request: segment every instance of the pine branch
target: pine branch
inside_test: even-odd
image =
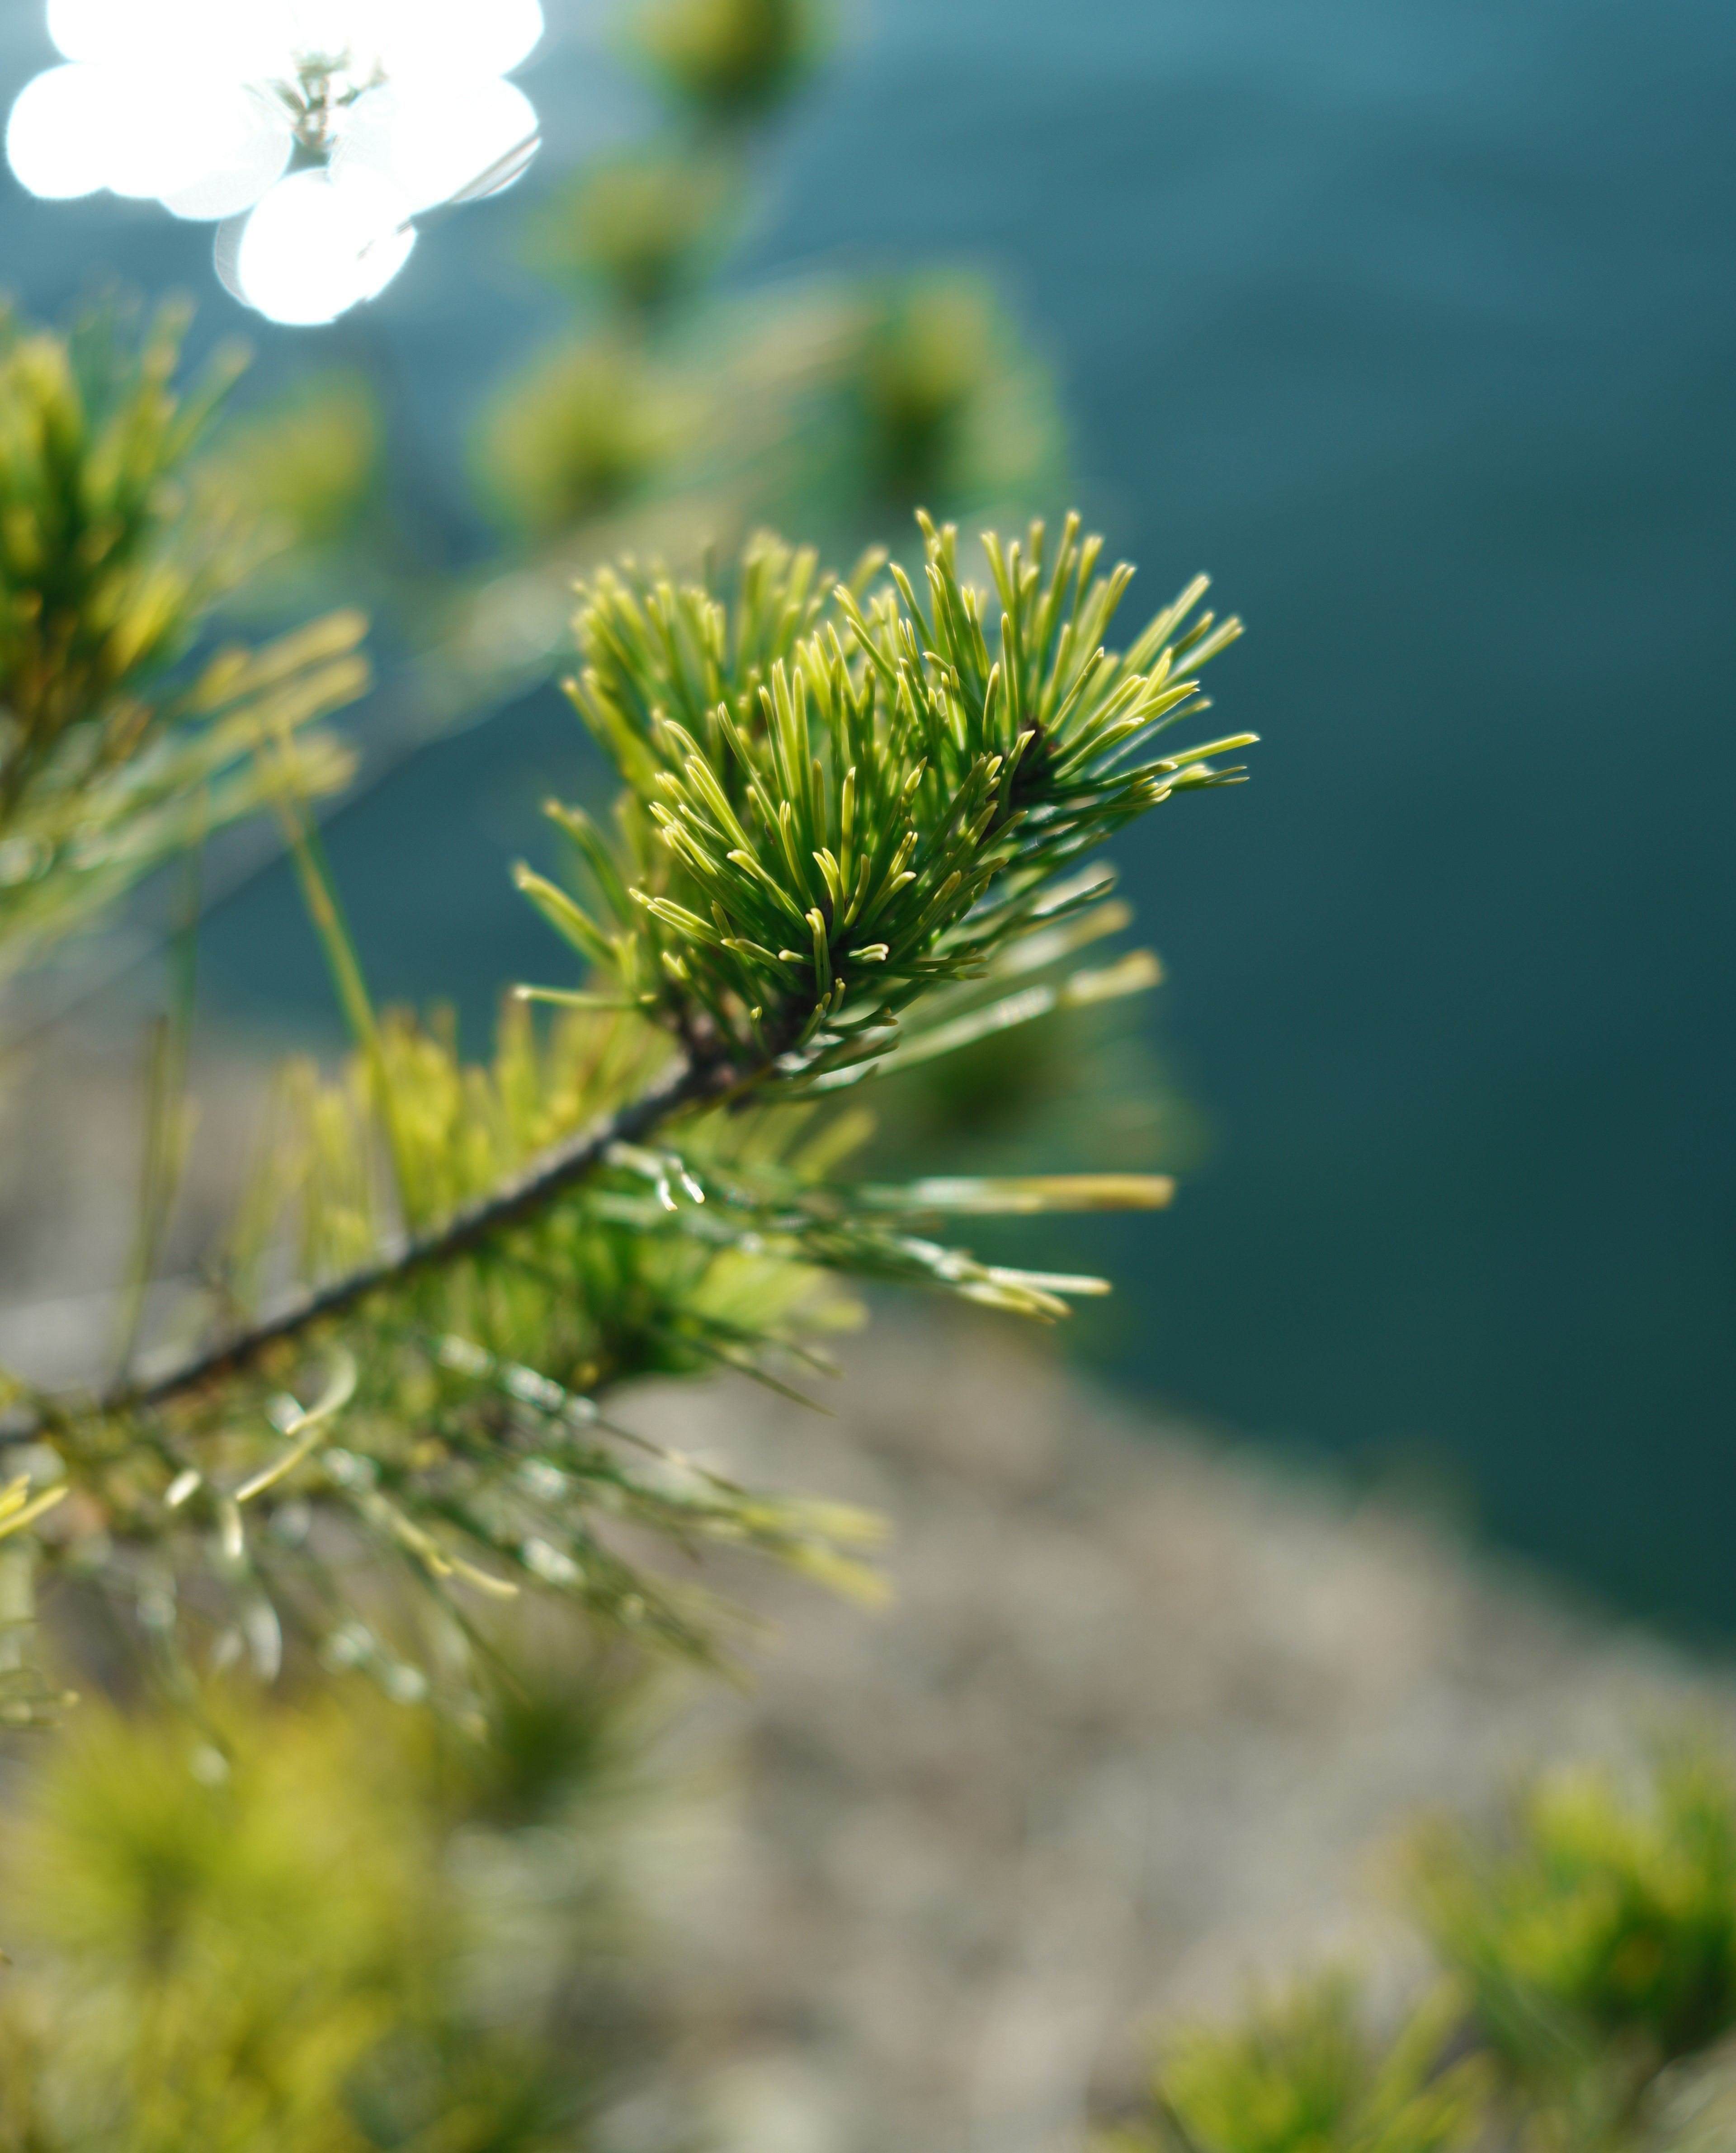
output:
[[[144,1386],[127,1386],[105,1401],[110,1409],[157,1405],[251,1366],[271,1345],[286,1341],[425,1270],[437,1269],[474,1249],[490,1235],[525,1220],[603,1161],[617,1144],[638,1143],[684,1107],[717,1097],[740,1081],[731,1071],[679,1061],[632,1103],[552,1149],[481,1199],[461,1208],[440,1227],[423,1234],[402,1236],[372,1261],[323,1286],[301,1291],[272,1314],[220,1343],[191,1355]]]
[[[486,1068],[461,1063],[454,1029],[371,1015],[352,964],[339,963],[362,1052],[335,1082],[304,1063],[284,1072],[273,1132],[216,1275],[238,1327],[160,1372],[77,1402],[14,1392],[82,1498],[42,1540],[56,1565],[95,1568],[173,1631],[176,1578],[191,1562],[213,1580],[228,1626],[216,1647],[276,1667],[283,1613],[329,1657],[401,1687],[412,1673],[327,1550],[358,1541],[386,1559],[438,1626],[467,1620],[454,1592],[511,1598],[526,1584],[553,1589],[632,1636],[705,1654],[714,1624],[685,1584],[644,1567],[616,1534],[645,1531],[691,1555],[711,1543],[748,1549],[860,1590],[873,1581],[848,1551],[871,1532],[858,1514],[751,1491],[612,1422],[603,1399],[628,1381],[735,1367],[779,1388],[792,1367],[824,1368],[817,1335],[854,1313],[836,1280],[904,1283],[1048,1322],[1105,1280],[1001,1266],[944,1239],[949,1219],[1162,1206],[1173,1191],[1163,1176],[1109,1173],[887,1182],[836,1173],[873,1117],[835,1096],[1061,1010],[1143,990],[1158,977],[1148,953],[1081,970],[1078,955],[1127,924],[1107,870],[1081,866],[1103,840],[1172,796],[1238,781],[1241,733],[1170,749],[1169,729],[1205,711],[1198,672],[1240,629],[1199,612],[1199,579],[1117,653],[1107,636],[1132,570],[1097,573],[1102,546],[1069,517],[1051,556],[1040,524],[1015,547],[985,537],[995,595],[960,581],[955,531],[922,520],[927,607],[900,567],[834,586],[814,556],[765,537],[750,545],[729,598],[632,567],[600,574],[582,599],[574,699],[623,781],[613,837],[573,806],[549,810],[573,846],[578,893],[523,867],[519,883],[580,962],[575,982],[518,990]],[[259,1270],[283,1256],[294,1222],[303,1291],[258,1317]],[[308,1543],[316,1510],[339,1537]],[[676,1153],[661,1132],[690,1114]],[[561,1011],[538,1027],[530,1000]]]

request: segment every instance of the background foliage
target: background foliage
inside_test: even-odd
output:
[[[622,1680],[570,1636],[503,1681],[486,1733],[333,1685],[292,1709],[268,1708],[253,1687],[207,1687],[193,1704],[141,1718],[92,1704],[64,1729],[0,1845],[9,1943],[22,1967],[0,1990],[0,2144],[21,2149],[320,2148],[436,2147],[466,2153],[588,2144],[600,2116],[640,2085],[655,2016],[634,1973],[634,1885],[657,1831],[626,1756],[644,1707]]]
[[[1257,2002],[1240,2025],[1186,2029],[1166,2043],[1148,2112],[1115,2142],[1189,2153],[1405,2153],[1516,2147],[1530,2153],[1689,2153],[1723,2142],[1736,2109],[1736,2058],[1724,2044],[1736,2021],[1736,1773],[1709,1742],[1679,1738],[1637,1785],[1606,1768],[1560,1769],[1522,1785],[1507,1816],[1475,1827],[1442,1817],[1419,1825],[1392,1865],[1402,1902],[1427,1937],[1443,1975],[1440,1985],[1394,2033],[1376,2033],[1373,2013],[1351,1976],[1335,1968]]]

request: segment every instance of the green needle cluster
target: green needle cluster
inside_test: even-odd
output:
[[[601,575],[585,593],[578,629],[584,668],[571,688],[577,705],[629,788],[629,872],[580,810],[551,810],[577,842],[596,893],[591,910],[526,869],[520,883],[601,978],[583,998],[646,1010],[677,1031],[694,1058],[807,1088],[883,1061],[902,1047],[905,1012],[934,989],[985,976],[1016,943],[1102,894],[1096,884],[1057,893],[1055,877],[1134,817],[1178,791],[1235,781],[1243,772],[1210,760],[1250,744],[1245,733],[1163,752],[1167,729],[1204,710],[1197,672],[1240,633],[1240,623],[1196,613],[1206,584],[1199,578],[1118,654],[1105,644],[1133,570],[1097,573],[1102,545],[1069,518],[1046,574],[1044,527],[1034,524],[1023,547],[985,538],[994,598],[960,581],[956,532],[922,518],[927,608],[904,569],[872,556],[850,583],[818,588],[814,556],[763,538],[746,555],[733,609],[705,589],[633,572]],[[993,653],[983,624],[999,604]]]

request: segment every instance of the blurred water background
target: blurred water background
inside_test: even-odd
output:
[[[1735,14],[1711,0],[1371,1],[1187,0],[863,0],[824,76],[780,130],[730,281],[748,290],[826,261],[849,271],[948,260],[990,270],[1060,379],[1082,503],[1158,599],[1203,564],[1253,629],[1214,685],[1223,717],[1263,733],[1253,786],[1166,810],[1120,851],[1130,890],[1172,978],[1148,1020],[1213,1138],[1173,1215],[1097,1243],[1122,1292],[1091,1347],[1121,1381],[1244,1435],[1461,1484],[1486,1531],[1642,1611],[1727,1632],[1736,1621],[1736,1444],[1728,1377],[1736,1148],[1731,1122],[1733,583],[1736,583]],[[133,204],[33,202],[0,177],[0,279],[29,313],[61,316],[108,264],[142,290],[197,294],[196,347],[244,328],[260,351],[246,394],[267,397],[308,364],[354,363],[384,385],[417,543],[452,565],[487,547],[462,474],[478,401],[564,318],[516,243],[524,211],[574,160],[641,125],[640,94],[584,10],[550,0],[552,38],[525,79],[547,123],[544,159],[523,188],[441,224],[379,304],[324,331],[272,331],[242,315],[210,277],[210,232]],[[592,771],[566,706],[545,689],[405,760],[330,825],[331,849],[379,992],[411,1000],[458,990],[474,1038],[502,980],[550,972],[549,944],[503,873],[537,837],[537,802]],[[204,939],[203,995],[220,1021],[332,1031],[328,991],[285,874],[269,871],[216,909]],[[0,19],[0,90],[50,60],[35,0],[11,0]]]

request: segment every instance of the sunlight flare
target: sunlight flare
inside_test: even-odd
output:
[[[415,216],[497,191],[522,176],[538,145],[536,109],[507,74],[531,55],[544,32],[540,0],[48,0],[48,29],[64,60],[28,82],[13,103],[6,132],[7,157],[18,181],[40,197],[64,201],[102,191],[160,203],[178,217],[219,223],[218,259],[224,282],[247,304],[276,322],[320,324],[384,290],[413,251]]]

